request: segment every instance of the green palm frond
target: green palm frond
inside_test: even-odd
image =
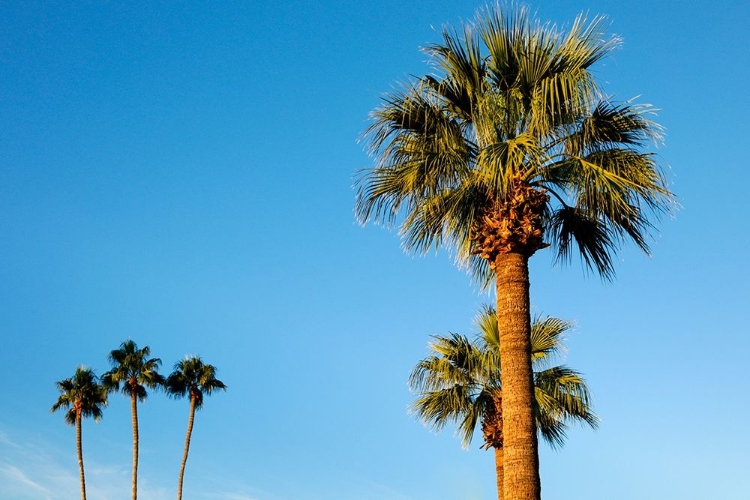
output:
[[[430,44],[422,50],[432,58],[432,64],[448,76],[445,80],[446,86],[452,88],[453,92],[444,92],[443,97],[452,104],[464,103],[461,109],[471,112],[471,98],[481,92],[485,82],[485,75],[484,60],[477,37],[470,25],[464,25],[460,31],[450,27],[445,27],[442,32],[443,42],[439,44]]]
[[[422,394],[415,401],[412,405],[412,411],[420,416],[424,422],[434,427],[438,430],[442,429],[448,422],[458,420],[472,406],[471,387],[463,385],[454,385],[442,389]]]
[[[554,449],[561,448],[567,438],[566,425],[564,422],[556,419],[551,415],[538,411],[535,415],[538,431],[542,438]]]
[[[469,224],[476,216],[476,211],[479,205],[476,201],[486,197],[472,184],[466,183],[457,189],[444,191],[431,197],[417,209],[410,211],[406,218],[408,225],[402,226],[402,234],[405,246],[411,248],[420,253],[424,253],[439,246],[444,243],[460,248],[469,243]],[[463,254],[456,258],[466,258]]]
[[[537,406],[537,415],[544,415],[544,418],[551,422],[576,422],[589,425],[593,428],[598,427],[599,418],[591,409],[590,393],[586,384],[580,373],[565,366],[556,366],[543,371],[535,372],[535,391]],[[544,425],[539,425],[540,433],[545,434],[545,429]]]
[[[473,373],[479,365],[478,356],[479,351],[477,345],[465,337],[457,334],[453,334],[449,337],[435,336],[429,344],[429,348],[435,354],[420,361],[415,367],[409,379],[410,386],[423,388],[427,390],[438,390],[447,384],[454,385],[465,385],[470,384],[473,378]]]
[[[646,145],[650,141],[658,142],[661,138],[661,127],[653,121],[645,117],[649,114],[653,114],[653,109],[650,105],[627,102],[616,104],[607,99],[601,99],[590,113],[586,115],[577,123],[571,125],[569,134],[557,140],[565,149],[566,154],[573,156],[585,154],[622,145],[641,147]]]
[[[588,269],[595,270],[606,279],[614,276],[614,269],[610,250],[615,246],[616,242],[608,226],[591,217],[583,211],[574,207],[564,206],[555,212],[551,218],[549,235],[556,244],[556,260],[567,262],[571,260],[574,253],[573,243],[577,245],[577,253],[584,261]]]
[[[565,346],[562,344],[563,336],[573,325],[571,322],[549,316],[542,319],[539,315],[532,323],[531,333],[532,361],[537,367],[547,361],[553,356],[560,355]],[[495,314],[494,309],[491,314]]]

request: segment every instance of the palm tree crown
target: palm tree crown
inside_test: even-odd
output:
[[[401,90],[384,96],[384,104],[372,113],[373,123],[365,134],[379,163],[360,177],[356,212],[363,223],[373,218],[391,224],[403,213],[401,229],[407,247],[422,252],[446,242],[457,249],[457,257],[487,278],[498,254],[513,252],[529,255],[552,244],[559,259],[568,260],[575,246],[587,265],[609,278],[613,273],[611,254],[626,237],[648,251],[647,236],[651,227],[646,213],[667,211],[673,200],[653,154],[642,150],[648,141],[659,137],[659,127],[647,118],[653,108],[630,101],[615,103],[602,93],[588,69],[620,44],[618,38],[604,38],[602,17],[588,23],[580,16],[566,33],[530,18],[527,9],[521,7],[506,17],[499,8],[481,13],[476,23],[464,25],[462,30],[444,29],[442,42],[425,48],[437,72],[404,84]]]
[[[52,413],[65,408],[65,421],[70,425],[74,425],[78,416],[85,418],[93,417],[98,422],[102,417],[103,409],[107,404],[107,393],[99,383],[96,376],[91,368],[79,366],[73,377],[56,382],[57,387],[61,393],[51,409]]]
[[[108,357],[113,368],[102,376],[102,380],[105,387],[111,391],[121,390],[123,394],[129,396],[133,395],[140,401],[144,401],[148,396],[146,388],[156,389],[164,386],[165,378],[157,372],[162,361],[158,358],[149,358],[150,352],[149,345],[139,349],[134,341],[129,339],[122,343],[119,349],[111,351]]]
[[[202,408],[204,394],[209,395],[215,390],[226,390],[226,385],[221,381],[215,378],[216,368],[212,365],[203,363],[200,357],[188,357],[176,363],[173,371],[166,380],[165,388],[169,395],[178,398],[188,396],[195,401],[196,410]]]
[[[501,365],[497,316],[493,308],[485,307],[475,322],[481,333],[476,340],[471,340],[462,335],[436,336],[430,344],[432,354],[417,364],[410,377],[410,387],[419,395],[410,408],[427,424],[439,430],[449,423],[455,423],[464,446],[469,446],[478,425],[482,427],[486,447],[503,447]],[[538,432],[553,448],[563,444],[567,424],[575,421],[584,423],[594,428],[598,426],[598,416],[592,411],[589,390],[580,373],[565,366],[549,366],[552,359],[563,349],[562,336],[572,325],[555,317],[534,320],[531,336],[535,394],[534,413]]]

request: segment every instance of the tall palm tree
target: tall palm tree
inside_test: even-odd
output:
[[[147,388],[154,389],[162,388],[166,379],[157,371],[162,361],[158,358],[149,358],[151,349],[147,346],[140,349],[133,340],[126,340],[119,348],[110,352],[108,358],[112,366],[111,370],[105,373],[102,377],[103,384],[108,391],[113,392],[119,390],[131,399],[131,406],[133,442],[132,489],[132,500],[137,500],[137,479],[139,447],[139,439],[137,401],[145,401],[148,395]]]
[[[456,423],[464,445],[468,447],[479,424],[483,432],[484,448],[494,448],[499,500],[503,500],[504,437],[503,426],[503,393],[501,380],[498,321],[495,310],[487,306],[478,317],[476,323],[482,333],[475,342],[455,333],[449,337],[436,336],[430,344],[431,354],[416,365],[410,377],[410,387],[419,395],[411,408],[426,423],[439,430],[450,422]],[[565,429],[568,422],[577,421],[597,428],[598,418],[592,411],[588,387],[579,373],[565,366],[549,366],[552,357],[562,349],[562,334],[570,328],[570,323],[554,318],[533,321],[531,332],[531,357],[534,370],[534,384],[535,392],[534,413],[536,428],[544,440],[554,447],[562,445],[566,436]]]
[[[83,418],[92,417],[98,422],[102,416],[102,409],[107,405],[107,392],[98,382],[96,376],[91,368],[81,366],[76,369],[74,377],[55,382],[61,394],[51,408],[52,413],[65,408],[65,420],[70,425],[75,425],[76,433],[76,444],[79,468],[81,495],[82,500],[86,500],[86,490],[82,446],[81,423]]]
[[[189,396],[190,400],[190,410],[185,445],[178,482],[177,500],[181,500],[182,496],[184,473],[188,456],[191,437],[193,428],[195,411],[202,408],[204,395],[210,395],[215,390],[226,390],[226,385],[221,381],[215,378],[216,368],[212,365],[203,363],[200,357],[187,357],[175,364],[174,370],[167,378],[165,387],[168,394],[173,397],[178,398]]]
[[[507,16],[499,7],[479,12],[476,20],[457,29],[445,28],[442,42],[426,47],[436,72],[403,84],[402,89],[386,95],[365,135],[377,162],[374,168],[364,171],[358,181],[356,213],[362,223],[374,220],[390,225],[398,223],[406,248],[422,253],[445,244],[453,250],[459,262],[488,284],[494,279],[501,338],[506,500],[540,500],[537,440],[533,414],[534,392],[531,362],[528,259],[539,250],[552,245],[558,260],[566,261],[576,252],[587,266],[608,279],[613,277],[612,255],[628,239],[647,252],[652,218],[670,210],[674,199],[653,154],[645,150],[648,142],[659,137],[659,127],[647,118],[651,107],[630,102],[615,103],[602,93],[589,69],[618,45],[618,39],[605,37],[601,17],[589,22],[580,17],[565,31],[532,18],[525,7],[514,7]]]

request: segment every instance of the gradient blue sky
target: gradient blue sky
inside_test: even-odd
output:
[[[406,413],[408,375],[433,333],[474,332],[471,322],[480,304],[492,298],[481,295],[445,252],[425,257],[407,256],[394,233],[354,223],[352,177],[372,163],[357,140],[380,96],[405,76],[429,71],[419,47],[439,39],[439,26],[472,18],[480,3],[459,1],[257,2],[153,2],[133,8],[116,2],[2,2],[0,8],[0,368],[5,393],[0,415],[0,498],[62,500],[78,495],[73,429],[48,411],[57,396],[53,382],[72,375],[79,363],[106,371],[106,354],[130,337],[163,359],[165,373],[185,354],[197,354],[216,366],[230,390],[209,399],[197,418],[185,483],[186,498],[245,500],[476,500],[495,498],[493,455],[474,446],[464,451],[450,430],[435,435]],[[748,221],[741,209],[747,197],[748,71],[750,56],[746,25],[750,12],[747,2],[543,2],[532,4],[541,18],[565,25],[581,11],[606,15],[625,45],[595,69],[607,92],[622,100],[635,96],[660,108],[658,119],[666,128],[666,145],[658,149],[683,207],[675,219],[663,221],[650,258],[628,248],[617,257],[618,280],[607,285],[578,267],[554,268],[549,252],[539,252],[532,263],[532,299],[534,310],[576,321],[566,361],[587,375],[602,422],[600,430],[573,429],[564,450],[541,452],[544,500],[750,498],[747,418],[750,408],[743,354],[748,332]],[[173,498],[189,405],[154,393],[141,408],[141,499]],[[83,431],[90,499],[129,499],[131,434],[128,400],[115,394],[100,424],[85,421]]]

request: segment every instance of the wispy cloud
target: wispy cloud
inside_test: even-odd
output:
[[[357,500],[414,500],[410,496],[398,491],[389,485],[375,481],[366,481],[362,483],[368,486],[363,487],[361,484],[360,489],[357,496]]]
[[[220,498],[228,500],[258,500],[257,497],[254,497],[239,493],[217,493],[215,494],[211,494],[209,498]]]
[[[4,433],[0,434],[0,498],[51,500],[65,500],[71,498],[71,493],[80,489],[77,462],[70,460],[72,453],[58,450],[51,445],[46,448],[38,439],[23,442],[14,440]],[[86,456],[86,480],[88,497],[104,500],[115,500],[129,497],[130,485],[130,471],[129,466],[102,464]],[[139,492],[145,498],[157,500],[171,499],[173,495],[171,489],[150,482],[148,476],[139,480]]]
[[[0,430],[0,499],[11,498],[15,500],[68,500],[79,493],[79,474],[74,451],[58,449],[55,445],[45,442],[39,438],[19,438],[17,433],[13,438]],[[86,482],[88,497],[100,500],[122,500],[130,498],[131,480],[130,463],[121,464],[103,463],[85,455]],[[139,496],[151,500],[172,500],[175,494],[173,482],[141,472],[138,485]],[[191,497],[196,499],[261,500],[258,496],[248,493],[252,489],[238,483],[228,491],[192,492]]]
[[[12,495],[8,498],[37,498],[46,500],[50,500],[53,498],[50,490],[28,477],[24,471],[8,463],[0,463],[0,476],[2,479],[3,488],[8,495]]]
[[[330,485],[334,488],[335,498],[345,498],[349,500],[414,500],[414,498],[393,486],[378,479],[375,479],[358,474],[350,470],[344,470],[337,468],[332,468],[329,475]]]
[[[11,446],[18,446],[14,444],[5,433],[1,432],[0,433],[0,444]]]
[[[16,432],[6,432],[0,428],[0,499],[29,500],[68,500],[77,496],[79,489],[79,473],[72,438],[60,433],[68,446],[59,445],[55,435],[26,435]],[[329,471],[327,491],[305,491],[301,485],[290,483],[274,491],[259,489],[243,482],[241,478],[210,474],[195,480],[189,496],[196,500],[287,500],[299,498],[322,500],[331,498],[353,500],[415,500],[392,484],[357,474],[352,471],[335,468]],[[116,445],[115,453],[110,453],[109,444],[98,441],[95,447],[92,439],[92,451],[88,454],[84,453],[88,497],[97,500],[126,500],[130,498],[131,476],[129,453],[122,454],[122,443]],[[155,474],[146,467],[141,467],[138,484],[139,496],[148,500],[170,500],[174,498],[177,477]],[[124,462],[104,462],[98,457],[124,457]]]

